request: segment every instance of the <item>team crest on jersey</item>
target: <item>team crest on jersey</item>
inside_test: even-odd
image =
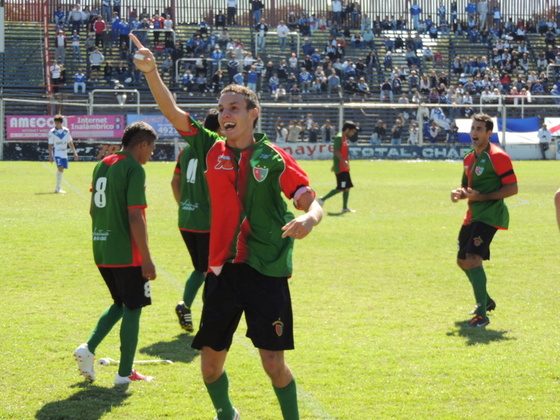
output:
[[[223,155],[219,155],[221,156],[218,156],[218,161],[215,167],[215,169],[219,170],[222,169],[227,170],[231,170],[233,169],[233,165],[230,156]]]
[[[253,167],[253,174],[255,179],[259,182],[261,182],[265,180],[268,174],[268,168]]]
[[[484,167],[477,166],[475,169],[475,172],[477,176],[479,176],[483,173],[484,169]]]
[[[473,242],[474,246],[478,247],[478,246],[482,245],[483,241],[481,237],[480,236],[475,238],[474,237]]]
[[[272,324],[275,328],[275,330],[276,334],[280,337],[283,333],[284,325],[279,319]]]

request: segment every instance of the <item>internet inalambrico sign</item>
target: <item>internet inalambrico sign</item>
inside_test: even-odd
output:
[[[74,139],[121,139],[126,124],[126,120],[124,115],[87,115],[83,116],[65,116],[64,125],[68,127]],[[19,116],[6,116],[6,140],[42,139],[46,138],[50,129],[54,127],[54,116],[37,115],[33,116],[27,115]]]

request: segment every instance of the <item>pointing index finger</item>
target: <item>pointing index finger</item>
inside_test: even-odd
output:
[[[130,39],[131,39],[138,49],[144,48],[144,46],[142,44],[134,34],[130,33],[129,35]]]

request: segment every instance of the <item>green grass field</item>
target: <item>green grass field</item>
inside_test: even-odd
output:
[[[292,288],[296,326],[296,349],[286,355],[298,381],[301,419],[560,419],[560,371],[558,313],[559,234],[556,224],[552,195],[560,185],[560,165],[556,162],[514,162],[519,181],[519,195],[509,199],[511,230],[497,233],[492,249],[492,260],[485,263],[490,292],[498,305],[487,328],[474,330],[462,327],[475,303],[469,281],[455,264],[456,240],[466,203],[451,204],[448,192],[459,184],[462,167],[460,162],[361,161],[352,163],[353,189],[349,200],[356,214],[336,215],[342,206],[340,195],[326,201],[324,220],[306,240],[296,242]],[[190,348],[192,337],[180,331],[174,312],[175,303],[181,299],[184,281],[192,266],[176,225],[176,209],[170,187],[174,162],[146,164],[150,244],[159,275],[152,285],[153,305],[144,310],[137,359],[171,358],[173,365],[142,365],[138,370],[156,377],[153,383],[134,383],[126,390],[112,388],[116,366],[98,367],[96,383],[87,385],[79,375],[71,352],[87,339],[100,313],[110,304],[109,296],[93,262],[90,243],[89,188],[93,163],[72,163],[64,178],[66,195],[54,195],[55,167],[47,162],[0,162],[0,238],[2,269],[0,319],[0,419],[213,419],[215,414],[200,377],[198,353]],[[278,403],[241,322],[226,365],[230,379],[232,400],[244,419],[271,420],[280,418]],[[319,194],[325,194],[335,185],[329,162],[302,162]],[[118,331],[114,331],[98,348],[97,357],[119,358]],[[200,293],[194,305],[195,322],[200,318]]]

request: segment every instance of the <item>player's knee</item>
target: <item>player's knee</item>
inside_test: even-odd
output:
[[[216,364],[206,363],[201,363],[201,371],[203,379],[206,383],[212,383],[216,381],[220,378],[223,373],[223,367]]]
[[[285,363],[283,357],[279,357],[273,353],[263,355],[262,360],[262,364],[264,369],[267,374],[273,381],[277,378],[281,377],[288,368]]]
[[[466,258],[464,259],[459,259],[458,258],[457,263],[461,269],[465,270],[469,270],[482,266],[483,261],[481,257],[475,254],[467,254]]]

